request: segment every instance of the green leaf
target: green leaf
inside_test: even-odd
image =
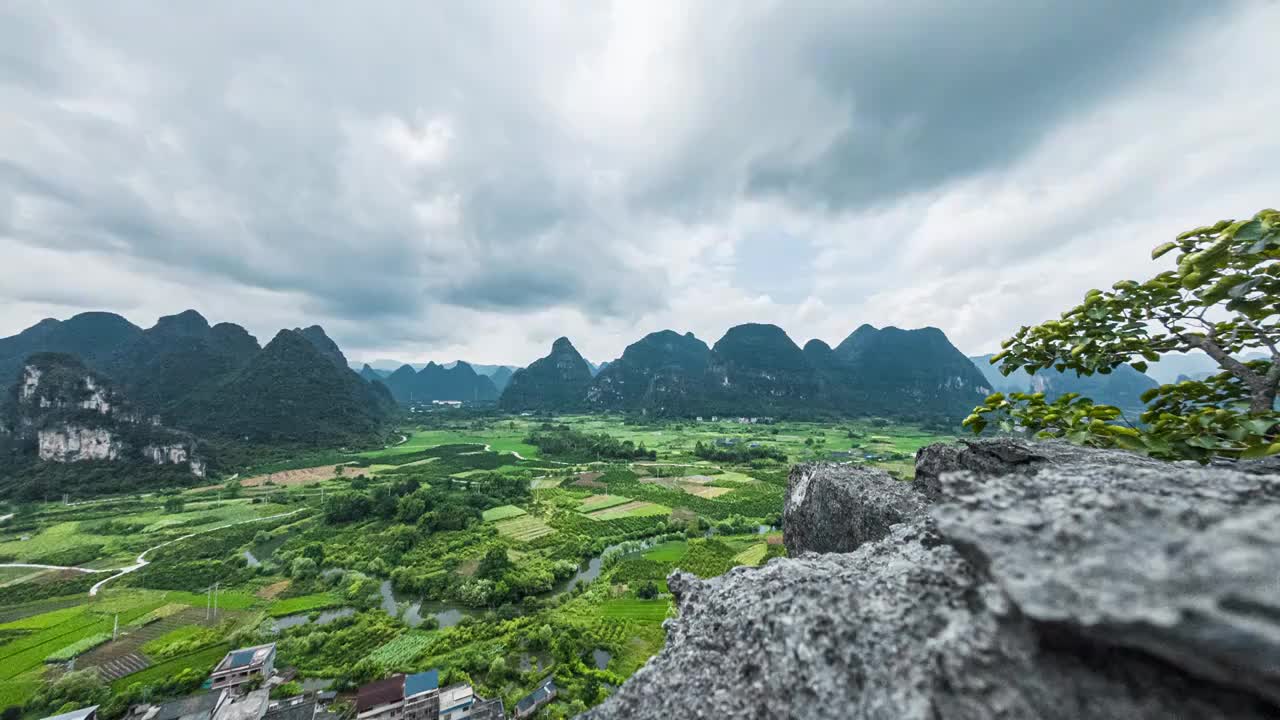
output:
[[[1151,257],[1153,260],[1157,259],[1166,254],[1170,251],[1178,247],[1177,242],[1167,242],[1158,246],[1152,250]]]
[[[1145,373],[1148,368],[1148,364],[1143,361],[1135,361],[1130,363],[1131,367],[1136,370],[1140,373]]]
[[[1241,226],[1234,235],[1235,240],[1242,243],[1253,242],[1262,237],[1264,229],[1261,221],[1255,219]]]

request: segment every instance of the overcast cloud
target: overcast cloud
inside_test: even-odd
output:
[[[860,324],[940,327],[966,353],[989,351],[1016,326],[1053,317],[1089,288],[1157,272],[1148,251],[1180,230],[1280,204],[1280,91],[1280,2],[1017,2],[734,2],[178,2],[42,3],[17,1],[0,5],[0,333],[89,309],[114,310],[147,327],[160,315],[195,307],[212,321],[238,321],[265,342],[278,328],[321,323],[351,357],[526,364],[565,334],[593,361],[609,359],[646,332],[670,327],[714,342],[729,326],[748,321],[778,323],[799,343],[816,336],[834,344]]]

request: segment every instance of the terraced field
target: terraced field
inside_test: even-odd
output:
[[[629,517],[639,517],[663,515],[669,515],[672,510],[668,507],[645,501],[634,501],[601,510],[586,514],[592,520],[610,520]]]
[[[522,541],[529,541],[552,534],[554,530],[538,518],[530,516],[526,516],[518,518],[506,520],[496,523],[495,527],[502,534],[515,540]]]
[[[735,555],[734,562],[740,565],[759,565],[764,559],[768,549],[767,544],[762,542],[753,545]]]

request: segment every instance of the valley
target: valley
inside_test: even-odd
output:
[[[75,700],[101,703],[108,718],[143,698],[177,696],[194,690],[228,649],[275,642],[278,668],[296,668],[298,684],[346,692],[391,673],[440,669],[442,683],[464,682],[511,707],[552,674],[559,692],[539,717],[569,717],[598,703],[662,647],[670,602],[665,579],[675,567],[708,577],[784,554],[779,526],[790,464],[831,459],[876,465],[909,478],[913,453],[926,444],[954,437],[884,418],[831,422],[750,422],[751,418],[636,421],[619,416],[567,415],[549,418],[444,408],[419,415],[379,449],[319,449],[244,465],[227,481],[102,497],[69,506],[53,499],[12,504],[0,514],[15,513],[0,530],[0,619],[0,706],[37,707],[43,695],[94,668]],[[113,578],[145,551],[147,564]],[[78,569],[29,568],[17,564],[40,564]]]

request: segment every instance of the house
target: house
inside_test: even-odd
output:
[[[462,720],[470,717],[470,710],[476,699],[472,686],[465,684],[459,684],[444,688],[439,693],[439,720]]]
[[[211,720],[218,709],[230,699],[231,694],[226,688],[189,696],[158,705],[137,705],[132,708],[129,717],[135,720]]]
[[[435,720],[440,716],[439,685],[439,670],[432,669],[427,671],[404,676],[404,717],[408,720]]]
[[[264,681],[272,674],[276,651],[275,642],[263,645],[245,648],[231,651],[220,661],[211,674],[211,686],[212,690],[231,689],[237,691],[254,678]]]
[[[269,703],[268,709],[262,720],[313,720],[318,706],[315,695],[301,695],[281,701]]]
[[[94,705],[69,712],[47,717],[42,720],[97,720],[98,705]]]
[[[410,675],[398,674],[363,686],[357,690],[356,707],[356,720],[466,720],[476,718],[504,720],[501,700],[485,700],[476,696],[472,687],[465,683],[439,688],[439,671],[434,669]]]
[[[269,704],[269,689],[261,688],[233,698],[219,706],[213,716],[213,720],[262,720],[267,712]]]
[[[555,698],[558,693],[552,677],[547,677],[536,689],[517,703],[513,717],[517,720],[529,717],[541,707]]]
[[[470,707],[469,720],[505,720],[505,710],[500,698],[494,698],[486,700],[479,700]]]
[[[385,720],[398,719],[402,717],[404,706],[404,674],[397,674],[388,678],[370,683],[360,687],[357,691],[356,704],[356,720]]]

